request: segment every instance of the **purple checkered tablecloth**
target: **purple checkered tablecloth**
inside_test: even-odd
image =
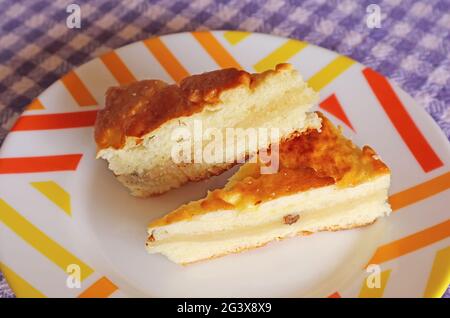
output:
[[[0,145],[12,125],[28,103],[61,76],[70,70],[109,50],[155,35],[203,29],[235,29],[259,32],[300,39],[339,52],[375,69],[393,80],[418,101],[434,119],[450,140],[450,0],[413,1],[409,0],[359,1],[353,0],[284,1],[228,0],[130,1],[32,0],[21,1],[0,0]],[[70,29],[66,26],[67,6],[76,2],[81,8],[81,29]],[[369,28],[366,23],[367,7],[373,3],[378,4],[381,11],[381,28]],[[0,272],[0,297],[14,297],[3,277]],[[449,289],[445,296],[450,297]]]

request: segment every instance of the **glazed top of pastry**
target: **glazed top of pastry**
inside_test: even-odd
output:
[[[287,195],[335,184],[339,187],[353,186],[372,179],[377,176],[390,173],[388,167],[379,159],[374,150],[367,146],[360,149],[342,135],[341,131],[319,112],[318,114],[322,121],[321,131],[311,130],[281,143],[279,149],[280,159],[278,172],[273,174],[260,174],[260,165],[256,163],[245,163],[236,174],[231,177],[227,185],[222,189],[214,190],[204,199],[184,205],[164,217],[153,222],[150,226],[161,226],[188,219],[194,216],[212,211],[251,208],[261,203]]]
[[[171,85],[159,80],[145,80],[118,87],[110,87],[106,93],[106,102],[105,108],[99,111],[95,126],[95,139],[98,149],[112,148],[119,149],[123,147],[128,136],[141,137],[157,128],[169,120],[182,116],[188,116],[203,110],[205,106],[218,103],[222,92],[241,86],[247,87],[251,89],[255,87],[268,76],[285,71],[292,71],[292,66],[288,64],[279,64],[275,69],[259,74],[252,74],[232,68],[213,71],[187,77],[178,84]]]

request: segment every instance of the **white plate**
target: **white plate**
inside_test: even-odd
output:
[[[139,296],[161,297],[172,296],[247,296],[283,296],[352,297],[441,296],[450,281],[450,223],[449,218],[450,148],[447,140],[429,116],[403,91],[366,67],[327,50],[302,42],[268,35],[218,31],[214,32],[174,34],[131,44],[81,66],[51,86],[31,104],[6,139],[0,152],[0,248],[1,267],[17,296],[108,297]],[[392,203],[395,210],[391,216],[365,228],[289,239],[250,251],[184,267],[173,264],[160,255],[148,255],[144,249],[147,223],[185,202],[202,197],[207,190],[221,186],[232,171],[203,182],[189,184],[159,197],[144,200],[131,197],[108,170],[104,161],[96,160],[92,125],[96,109],[103,104],[107,87],[135,79],[154,78],[172,81],[187,75],[229,66],[239,66],[249,71],[260,71],[284,61],[292,63],[321,95],[321,109],[359,145],[370,144],[392,169]],[[70,264],[81,270],[81,286],[77,287],[73,278],[65,272]],[[379,270],[380,288],[368,288],[366,277],[374,283]],[[369,262],[379,264],[369,272],[364,269]]]

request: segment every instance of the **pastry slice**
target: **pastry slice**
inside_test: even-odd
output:
[[[322,122],[321,131],[311,130],[279,144],[280,165],[277,174],[260,174],[261,163],[247,163],[242,165],[236,174],[232,176],[224,188],[209,192],[206,198],[186,204],[165,216],[152,222],[148,228],[148,240],[146,244],[149,253],[161,253],[175,263],[185,264],[241,251],[261,246],[271,241],[302,234],[307,234],[322,231],[344,230],[371,224],[378,218],[389,214],[391,209],[387,201],[390,178],[390,170],[368,145],[360,149],[342,135],[340,130],[321,114]]]
[[[296,70],[290,64],[279,64],[275,69],[258,74],[252,74],[232,68],[214,71],[187,77],[178,84],[171,85],[159,80],[146,80],[119,87],[110,88],[106,94],[106,107],[99,111],[95,128],[95,138],[98,150],[97,157],[108,160],[109,167],[120,181],[130,190],[132,195],[143,197],[162,193],[190,181],[197,181],[220,173],[262,149],[267,149],[272,142],[279,142],[296,131],[301,132],[306,130],[320,127],[320,121],[315,113],[306,113],[318,101],[317,93],[308,87]],[[254,128],[279,129],[278,135],[273,138],[260,139],[257,146],[250,149],[242,138],[236,138],[236,143],[223,142],[223,157],[213,162],[206,160],[195,160],[195,156],[185,157],[182,162],[173,159],[173,149],[181,142],[191,144],[193,154],[200,148],[200,155],[211,142],[205,135],[195,139],[195,135],[213,129],[225,136],[227,128],[240,129]],[[176,136],[177,132],[186,131],[193,133],[185,137]]]

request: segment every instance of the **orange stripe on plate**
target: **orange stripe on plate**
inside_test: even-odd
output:
[[[95,99],[81,80],[78,76],[74,71],[71,71],[60,79],[66,88],[80,106],[88,106],[97,105],[97,101]]]
[[[369,84],[378,100],[403,140],[424,171],[427,172],[442,166],[443,163],[434,151],[418,128],[400,100],[386,78],[380,74],[369,68],[365,68],[363,71],[364,76]]]
[[[450,188],[450,171],[444,174],[420,184],[395,194],[389,197],[389,201],[393,210],[397,210],[429,197],[446,190]]]
[[[21,116],[17,121],[11,130],[14,131],[43,130],[50,129],[57,129],[72,128],[92,126],[94,125],[97,113],[97,111],[86,111],[84,112],[75,112],[54,114],[38,115],[29,115]]]
[[[142,41],[162,66],[177,83],[189,75],[188,71],[186,70],[161,40],[161,39],[156,37],[152,38]]]
[[[137,80],[116,52],[113,51],[108,53],[101,56],[100,58],[105,65],[115,78],[120,84],[128,84]]]
[[[328,296],[327,298],[341,298],[341,294],[340,296],[339,292],[334,292],[334,293]]]
[[[378,248],[368,264],[379,264],[396,258],[415,251],[446,238],[450,236],[450,219],[434,226],[418,232],[387,244],[383,245]]]
[[[108,297],[118,289],[118,287],[107,278],[106,277],[102,277],[90,286],[77,297],[82,298],[106,298]]]
[[[41,110],[46,108],[42,104],[39,99],[35,98],[26,108],[26,110]]]
[[[319,107],[325,110],[333,115],[344,123],[354,131],[355,131],[341,104],[340,103],[335,94],[332,94],[324,100],[319,104]]]
[[[225,49],[213,35],[209,32],[192,32],[192,34],[195,38],[208,53],[216,62],[220,67],[225,68],[233,68],[242,69],[239,63],[235,60],[233,56],[225,50]]]
[[[79,162],[83,154],[69,154],[67,155],[43,156],[27,157],[0,158],[0,174],[17,173],[27,173],[42,172],[59,171],[76,170]]]

